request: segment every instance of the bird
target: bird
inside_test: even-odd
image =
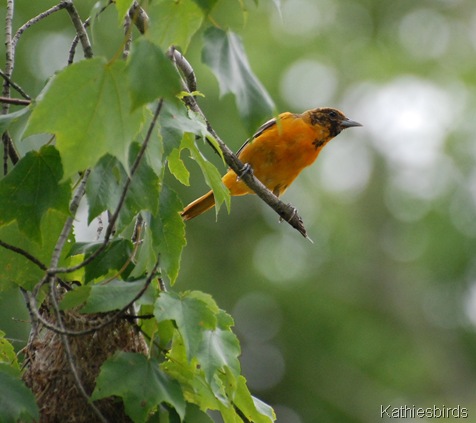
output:
[[[311,165],[317,158],[324,146],[346,128],[363,126],[361,124],[348,118],[340,111],[334,108],[326,107],[321,107],[298,113],[285,112],[263,124],[251,138],[246,141],[236,154],[245,165],[245,169],[251,170],[256,178],[278,197],[282,195],[301,172],[305,168]],[[187,221],[201,214],[214,207],[215,201],[213,190],[209,192],[187,205],[181,213],[183,220]],[[223,184],[229,189],[230,195],[239,196],[254,193],[233,170],[229,169],[222,179]]]

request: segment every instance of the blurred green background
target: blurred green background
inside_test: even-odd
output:
[[[394,421],[381,415],[381,406],[466,407],[469,414],[467,421],[476,421],[476,190],[476,7],[472,0],[281,0],[281,15],[271,0],[261,0],[258,6],[247,0],[245,20],[238,1],[221,2],[213,15],[215,21],[241,33],[252,68],[276,102],[278,110],[298,112],[318,106],[336,106],[365,127],[345,131],[326,147],[314,165],[304,171],[283,198],[297,207],[315,244],[308,242],[286,224],[278,222],[276,214],[254,196],[233,198],[231,214],[222,209],[217,222],[213,211],[187,223],[187,242],[176,290],[198,289],[212,294],[220,306],[232,314],[242,345],[242,366],[252,392],[276,409],[279,423],[305,423]],[[51,72],[64,66],[72,34],[68,17],[58,14],[31,31],[20,40],[14,79],[35,96]],[[231,96],[219,98],[217,82],[200,60],[201,35],[195,38],[186,54],[197,72],[199,90],[206,96],[199,101],[216,131],[235,151],[247,137]],[[95,27],[95,50],[112,55],[119,44],[110,38],[117,16],[106,12]],[[190,160],[192,187],[174,185],[186,203],[207,190],[197,166]],[[19,24],[55,2],[18,2],[15,22]],[[3,324],[21,309],[21,302],[15,303],[4,295],[0,318]],[[27,336],[16,321],[7,335],[20,340]],[[213,152],[204,144],[203,150],[209,159],[226,171]],[[93,3],[85,2],[84,17]]]

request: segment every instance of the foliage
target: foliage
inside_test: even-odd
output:
[[[180,100],[184,95],[181,74],[167,56],[169,46],[174,45],[185,51],[199,30],[210,26],[205,20],[219,1],[183,1],[155,0],[143,5],[144,21],[134,20],[142,34],[129,25],[125,38],[118,43],[114,54],[93,54],[92,58],[78,59],[50,76],[41,91],[33,93],[30,105],[9,114],[7,105],[0,120],[1,131],[12,133],[11,150],[27,141],[33,146],[18,157],[4,157],[5,163],[13,165],[0,180],[0,238],[1,244],[0,267],[6,270],[0,278],[0,290],[22,287],[34,321],[41,317],[40,306],[45,296],[44,284],[49,284],[52,313],[75,311],[85,314],[118,311],[116,318],[120,318],[135,302],[138,326],[148,341],[150,356],[118,351],[103,363],[92,397],[93,401],[112,396],[121,397],[127,414],[135,423],[179,418],[183,422],[211,421],[206,410],[218,410],[225,422],[270,422],[275,420],[273,409],[250,395],[239,364],[240,343],[232,331],[233,319],[217,306],[211,296],[198,291],[165,291],[165,282],[173,286],[179,273],[182,251],[186,243],[184,224],[179,214],[182,204],[168,177],[167,167],[179,182],[188,184],[189,172],[181,156],[186,150],[201,169],[207,184],[214,190],[218,206],[224,202],[229,206],[229,194],[221,182],[220,173],[203,155],[201,139],[217,146],[204,121]],[[209,28],[203,41],[204,56],[220,81],[226,81],[226,91],[234,93],[244,124],[250,129],[272,113],[272,101],[250,69],[240,38],[232,32]],[[32,394],[19,379],[19,372],[3,364],[0,372],[3,404],[0,408],[0,421],[39,419]],[[92,44],[78,28],[83,25],[72,2],[60,2],[57,7],[30,21],[18,34],[35,30],[35,24],[55,13],[69,14],[78,31],[77,35],[86,57],[96,50],[96,35]],[[105,229],[98,229],[99,240],[77,241],[73,225],[83,195],[87,200],[87,223],[110,214]],[[101,16],[117,9],[118,25],[109,27],[110,31],[120,31],[131,2],[118,1],[94,6],[89,24],[95,33],[101,26]],[[2,338],[0,357],[14,368],[18,367],[9,342]],[[223,48],[218,43],[228,45],[226,57],[220,59],[222,66],[217,66],[217,56]],[[67,293],[60,299],[53,287],[60,282]],[[15,88],[6,84],[4,94],[11,95]],[[7,46],[7,61],[12,59],[10,54],[16,45]],[[74,43],[69,52],[71,57],[76,56]],[[60,319],[55,330],[61,332]],[[126,40],[130,36],[134,39],[131,45]]]
[[[232,314],[241,349],[240,364],[248,389],[275,409],[279,421],[290,423],[362,423],[380,420],[381,405],[431,407],[439,405],[468,407],[471,422],[476,411],[476,279],[475,122],[476,56],[474,5],[471,1],[291,0],[179,0],[172,3],[190,11],[189,23],[201,20],[201,26],[191,37],[187,31],[181,35],[189,46],[178,45],[193,66],[198,80],[197,99],[214,129],[236,151],[249,135],[249,124],[243,122],[235,97],[220,90],[224,83],[202,59],[205,35],[210,27],[239,36],[256,77],[272,95],[278,111],[298,112],[316,106],[337,107],[364,125],[361,130],[342,134],[324,149],[316,164],[304,171],[282,199],[297,207],[314,242],[313,246],[284,225],[254,196],[232,198],[232,212],[208,213],[186,224],[187,246],[183,249],[174,291],[210,292],[218,305]],[[208,189],[199,164],[190,158],[191,150],[223,172],[222,159],[194,136],[207,128],[178,102],[167,100],[159,116],[159,130],[154,131],[137,172],[152,170],[184,202],[198,197]],[[13,80],[35,99],[51,77],[65,67],[73,35],[70,19],[61,12],[24,31],[17,45]],[[78,286],[78,296],[59,305],[68,310],[85,301],[94,288],[85,310],[109,310],[126,305],[145,285],[144,274],[155,266],[157,243],[149,226],[144,226],[141,245],[133,251],[135,261],[121,272],[128,280],[115,276],[126,263],[110,260],[116,269],[107,275],[106,293],[101,283]],[[0,247],[0,284],[8,290],[0,292],[0,325],[18,352],[28,340],[28,314],[16,282],[9,278],[12,267],[23,287],[31,291],[45,272],[20,254]],[[81,17],[94,16],[88,29],[95,57],[118,62],[124,40],[121,28],[131,0],[118,0],[101,13],[108,0],[75,1]],[[83,205],[76,219],[78,223],[116,205],[126,176],[149,129],[146,122],[128,152],[127,167],[114,156],[104,156],[91,172],[99,184],[109,163],[117,184],[107,192],[86,186],[86,198],[95,200],[95,209]],[[22,158],[50,141],[51,135],[36,135],[20,140],[32,107],[10,106],[11,113],[0,116],[0,129],[8,128]],[[133,227],[127,225],[128,215],[140,207],[145,221],[155,218],[161,205],[143,196],[137,203],[127,196],[115,227],[124,226],[117,248],[125,253],[131,248]],[[23,233],[15,219],[0,228],[0,241],[6,237],[47,265],[52,253]],[[71,235],[58,264],[73,267],[98,247],[95,227],[87,233],[79,223],[74,234],[85,253],[70,255]],[[51,246],[57,241],[65,220],[64,212],[49,208],[40,223],[41,243]],[[140,322],[146,331],[162,335],[154,338],[156,347],[167,353],[176,325],[171,319],[157,323],[155,317]],[[15,2],[14,29],[55,3],[50,0]],[[186,419],[194,422],[221,420],[220,412],[204,413],[197,404],[186,403]],[[154,280],[141,298],[143,314],[154,315],[153,299],[159,294]],[[155,414],[164,420],[179,421],[179,416],[164,402]],[[206,390],[183,381],[182,390],[187,395],[199,392],[213,404]],[[161,10],[149,8],[150,28],[153,32]],[[84,267],[71,273],[66,279],[82,281]],[[143,120],[151,120],[154,109],[145,108]],[[149,33],[142,37],[144,44],[157,42]],[[149,182],[147,192],[161,191]],[[179,127],[189,124],[185,138]],[[3,2],[0,11],[3,20],[7,2]],[[142,2],[155,8],[157,1]],[[159,52],[166,52],[165,38]]]

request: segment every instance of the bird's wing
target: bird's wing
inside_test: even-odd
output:
[[[245,141],[245,142],[239,149],[236,153],[236,157],[237,156],[241,153],[245,146],[258,137],[264,132],[276,124],[276,118],[272,118],[266,122],[260,127],[258,129],[254,135]]]

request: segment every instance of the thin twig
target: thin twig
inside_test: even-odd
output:
[[[8,158],[11,158],[10,159],[14,165],[20,160],[20,157],[14,146],[13,141],[10,136],[8,132],[9,131],[7,131],[2,134],[2,141],[4,145],[4,174],[5,176],[8,172]]]
[[[112,314],[106,319],[103,320],[98,324],[82,330],[72,330],[65,327],[60,327],[50,322],[43,317],[39,311],[35,297],[35,296],[27,291],[23,292],[31,318],[33,322],[38,322],[48,329],[56,333],[71,336],[84,336],[98,331],[114,322],[117,318],[125,313],[125,311],[145,293],[156,274],[159,262],[157,261],[140,291],[124,306],[119,310]],[[159,279],[159,285],[160,283],[160,277]]]
[[[63,2],[56,5],[34,17],[29,20],[18,29],[15,34],[12,40],[13,48],[15,48],[17,43],[18,43],[19,39],[24,32],[26,30],[35,24],[52,14],[60,10],[64,9],[67,5]]]
[[[64,6],[68,12],[80,41],[83,49],[84,56],[88,59],[93,57],[93,52],[91,44],[83,23],[74,5],[72,0],[63,0]]]
[[[4,248],[14,252],[25,257],[27,259],[33,263],[42,270],[45,271],[47,270],[47,266],[38,259],[26,251],[21,248],[12,245],[0,240],[0,246]]]
[[[85,266],[97,258],[98,255],[104,251],[108,244],[120,212],[122,208],[131,184],[133,178],[144,155],[157,121],[159,115],[162,109],[163,99],[160,99],[143,143],[131,168],[129,176],[124,186],[116,209],[109,220],[108,224],[102,244],[91,255],[75,266],[64,268],[58,268],[51,266],[48,270],[49,274],[70,273],[79,269]]]
[[[14,4],[14,0],[7,0],[5,23],[5,69],[4,73],[5,75],[2,92],[2,96],[6,97],[10,97],[10,80],[14,67],[14,56],[15,50],[12,41],[13,24]],[[11,138],[6,131],[2,135],[2,141],[4,146],[3,163],[3,172],[5,176],[8,172],[8,158],[10,158],[14,164],[18,161],[18,154],[16,151]],[[3,103],[2,108],[2,114],[8,114],[10,106],[8,103]]]
[[[50,268],[56,268],[58,265],[62,251],[69,235],[70,235],[73,225],[75,216],[81,200],[84,195],[87,180],[90,173],[89,169],[84,172],[81,181],[77,188],[74,196],[70,204],[69,211],[70,209],[70,216],[66,220],[56,244],[54,249],[50,263]],[[48,270],[48,274],[52,274],[50,270]]]
[[[79,34],[76,34],[76,35],[73,40],[69,51],[68,60],[67,64],[70,65],[73,63],[76,50],[76,48],[80,40]],[[95,18],[96,18],[108,8],[108,7],[115,1],[111,0],[106,5],[101,8],[95,16]],[[84,21],[83,26],[84,30],[88,28],[90,26],[92,17],[90,16]]]
[[[23,97],[27,100],[31,100],[31,97],[17,84],[1,70],[0,71],[0,76],[13,88]]]
[[[165,292],[167,291],[167,289],[163,280],[162,277],[159,277],[158,279],[160,291]]]
[[[15,105],[23,105],[27,106],[27,105],[31,104],[31,100],[27,99],[19,99],[8,97],[6,97],[0,96],[0,103],[5,103]]]
[[[143,34],[147,31],[149,24],[149,17],[145,11],[136,0],[134,1],[128,12],[128,15],[132,20],[139,32]]]
[[[190,109],[200,115],[206,122],[208,132],[217,141],[226,163],[243,181],[250,188],[264,201],[277,212],[279,216],[305,237],[310,240],[301,218],[298,214],[296,209],[290,205],[283,202],[276,196],[250,172],[244,172],[246,167],[221,139],[216,133],[198,104],[194,96],[190,95],[184,97],[184,101]],[[196,89],[196,82],[193,69],[189,63],[182,54],[173,47],[167,52],[176,65],[185,76],[187,81],[184,88],[190,93]],[[209,143],[216,152],[216,150],[212,143]]]
[[[33,311],[30,307],[30,303],[29,299],[30,293],[22,287],[20,287],[20,290],[24,298],[30,318],[30,322],[31,326],[28,341],[26,344],[27,346],[31,344],[36,337],[38,333],[39,330],[38,319],[35,318],[35,315]]]
[[[124,30],[125,41],[124,43],[122,55],[123,60],[125,60],[129,57],[132,41],[132,21],[128,14],[126,15],[124,19],[124,26],[123,24]]]
[[[72,64],[74,60],[74,57],[76,52],[76,48],[80,40],[78,34],[76,34],[71,44],[69,51],[67,64],[68,66]],[[89,16],[85,21],[83,25],[85,29],[89,27],[91,19]]]
[[[173,45],[167,52],[167,56],[175,63],[177,67],[180,71],[185,77],[186,81],[184,86],[185,90],[189,92],[193,92],[197,90],[197,82],[196,78],[195,73],[191,65],[186,59],[181,52],[177,50]]]
[[[14,47],[12,41],[12,34],[13,30],[12,27],[13,23],[14,5],[14,0],[7,0],[6,10],[5,25],[5,54],[6,58],[5,67],[5,75],[10,79],[13,71],[14,65]],[[10,96],[10,86],[9,81],[5,80],[3,85],[3,89],[2,94],[5,98]],[[4,103],[2,110],[3,114],[7,114],[9,109],[9,105]]]

